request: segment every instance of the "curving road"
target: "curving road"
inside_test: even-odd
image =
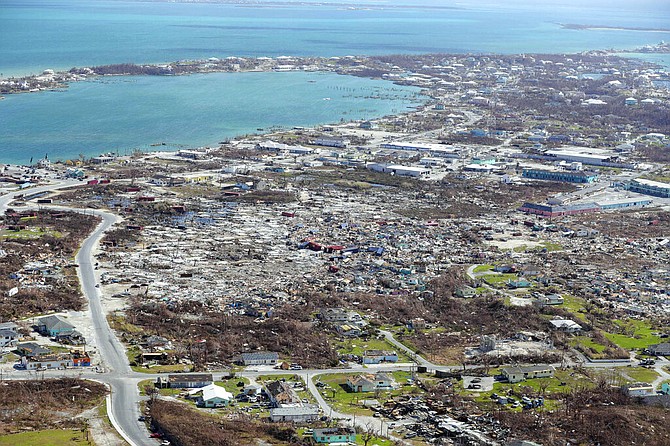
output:
[[[89,340],[89,344],[98,350],[106,373],[101,374],[79,371],[61,374],[73,374],[107,383],[111,389],[108,405],[108,415],[114,427],[124,439],[132,446],[156,445],[156,441],[149,438],[149,433],[143,423],[138,422],[140,397],[137,384],[141,380],[130,369],[124,348],[109,326],[100,301],[100,292],[96,285],[97,281],[94,270],[93,252],[106,231],[120,220],[118,216],[103,211],[52,206],[45,207],[101,216],[102,221],[83,243],[75,258],[78,267],[77,272],[83,294],[88,300],[94,332],[93,339]],[[11,192],[0,197],[0,213],[4,214],[10,203],[19,195],[53,191],[83,184],[78,180],[59,180],[49,184]],[[10,373],[19,379],[26,378],[25,372],[18,374]]]
[[[90,344],[94,345],[99,351],[101,359],[101,365],[107,371],[102,380],[110,385],[111,391],[109,409],[110,420],[121,436],[129,443],[136,446],[147,445],[156,445],[155,441],[150,439],[144,423],[138,422],[140,397],[136,379],[130,379],[134,374],[129,366],[124,347],[110,328],[100,302],[100,292],[96,285],[97,281],[94,269],[93,251],[106,231],[114,225],[120,218],[116,215],[100,211],[88,211],[84,212],[100,216],[102,221],[89,237],[85,240],[76,256],[76,261],[79,265],[78,274],[83,292],[88,300],[94,332],[94,338]]]
[[[46,372],[52,377],[75,374],[83,378],[93,379],[110,384],[111,394],[108,400],[108,414],[114,427],[131,446],[155,446],[157,442],[151,439],[144,423],[138,422],[140,397],[137,385],[142,380],[156,378],[160,374],[147,374],[134,372],[129,366],[124,347],[109,326],[101,305],[99,288],[96,287],[97,280],[94,268],[94,251],[105,232],[121,219],[117,216],[103,211],[49,206],[50,207],[100,216],[102,221],[84,242],[76,256],[76,261],[79,266],[77,271],[83,293],[88,301],[95,335],[89,344],[98,349],[105,373],[97,374],[91,371],[74,370]],[[322,374],[343,373],[368,373],[374,370],[413,370],[415,364],[388,364],[373,368],[369,367],[357,366],[345,369],[303,370],[291,372],[301,376],[325,414],[366,430],[371,428],[380,433],[384,433],[397,442],[406,443],[402,440],[394,437],[388,429],[384,432],[385,421],[379,418],[358,416],[340,413],[332,409],[320,394],[313,381],[314,377]],[[432,363],[416,353],[394,338],[392,332],[381,331],[387,341],[410,356],[418,364],[432,370],[456,370],[460,367],[440,366]],[[32,193],[59,189],[81,184],[66,180],[47,185],[7,194],[0,198],[0,213],[4,213],[10,202],[21,192]],[[240,376],[255,377],[259,375],[286,374],[285,370],[257,370],[249,369],[239,373]],[[579,364],[588,367],[608,368],[625,366],[631,363],[620,362],[588,363]],[[32,379],[30,372],[17,371],[5,375],[6,379]],[[468,276],[474,276],[474,265],[468,269]]]

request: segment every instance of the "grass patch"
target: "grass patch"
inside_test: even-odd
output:
[[[481,392],[474,395],[474,400],[486,410],[504,407],[510,410],[522,411],[521,407],[514,409],[510,406],[501,406],[490,396],[494,393],[500,396],[513,396],[517,401],[523,396],[533,397],[544,396],[545,402],[543,410],[554,410],[558,408],[564,395],[574,389],[591,388],[595,386],[599,375],[590,371],[584,373],[574,370],[556,370],[554,377],[531,379],[517,383],[495,382],[492,391]],[[458,393],[472,397],[473,393],[462,388],[462,384],[458,383],[457,388]],[[497,374],[493,369],[489,374]]]
[[[594,341],[591,337],[585,336],[576,336],[571,340],[570,344],[572,347],[579,345],[590,349],[594,351],[599,354],[603,353],[607,346],[598,343]]]
[[[373,392],[347,392],[344,387],[349,375],[342,374],[320,375],[317,379],[327,385],[319,390],[323,397],[334,410],[344,413],[360,415],[371,415],[372,411],[362,406],[360,402],[367,399],[376,399],[382,404],[394,397],[406,394],[420,394],[422,391],[416,387],[407,383],[407,379],[411,377],[411,373],[404,371],[391,372],[391,373],[399,387],[393,390],[384,390]]]
[[[115,430],[110,421],[108,414],[106,401],[104,402],[98,406],[98,416],[102,419],[106,426],[115,432]]]
[[[44,430],[46,431],[28,432],[0,436],[0,446],[33,446],[37,445],[44,446],[64,446],[87,445],[93,445],[92,441],[86,440],[86,433],[79,430]]]
[[[229,392],[235,395],[239,394],[242,391],[243,387],[238,386],[238,382],[243,382],[245,386],[250,383],[249,379],[242,377],[235,377],[226,380],[220,381],[215,381],[215,384],[225,388]]]
[[[653,369],[649,369],[642,367],[636,367],[632,368],[625,368],[624,373],[634,381],[638,382],[651,383],[660,375]]]
[[[480,277],[483,281],[492,286],[497,287],[505,287],[507,282],[510,280],[517,280],[518,278],[516,274],[508,273],[502,274],[487,274]]]
[[[135,334],[140,334],[144,331],[141,327],[131,324],[127,322],[125,316],[121,313],[117,311],[110,314],[106,317],[111,328],[117,331],[122,333]]]
[[[540,247],[536,248],[539,250],[546,248],[548,252],[550,252],[559,251],[563,249],[562,245],[558,243],[550,242],[546,241],[548,242],[542,242]]]
[[[479,273],[487,271],[493,270],[494,266],[489,264],[483,264],[485,265],[480,265],[476,266],[473,270],[474,273]]]
[[[410,361],[410,358],[394,346],[389,343],[384,339],[371,338],[366,340],[362,339],[347,339],[336,343],[336,347],[339,353],[344,354],[351,354],[361,356],[363,356],[365,350],[379,350],[394,351],[397,353],[399,362],[406,362]]]
[[[565,299],[562,307],[583,321],[586,321],[585,306],[585,300],[568,294],[561,295]]]
[[[651,324],[645,321],[635,320],[630,319],[628,320],[615,320],[614,323],[621,329],[622,333],[609,333],[605,332],[604,335],[611,341],[618,346],[628,350],[639,349],[643,349],[649,346],[660,342],[661,338],[653,334],[654,330],[652,329]]]
[[[0,230],[0,237],[4,237],[6,239],[37,239],[41,237],[49,235],[57,238],[61,238],[64,236],[61,232],[49,229],[50,228],[34,227],[20,230]]]

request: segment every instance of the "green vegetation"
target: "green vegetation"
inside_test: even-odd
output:
[[[490,274],[482,275],[480,278],[488,284],[492,286],[499,287],[503,286],[510,280],[515,280],[518,278],[516,274],[508,273],[502,274]]]
[[[391,446],[395,444],[397,444],[392,441],[387,439],[376,437],[371,441],[371,442],[367,443],[378,446]],[[365,443],[363,439],[361,434],[359,434],[356,438],[356,444],[359,445],[364,445]]]
[[[382,404],[393,397],[405,394],[422,392],[417,387],[411,386],[407,383],[407,379],[411,377],[411,373],[407,372],[400,371],[391,373],[399,388],[390,391],[382,390],[371,392],[362,392],[356,393],[347,391],[345,385],[347,379],[350,375],[341,374],[321,375],[317,379],[327,386],[319,389],[324,398],[333,409],[339,412],[360,415],[371,415],[372,411],[362,406],[359,401],[370,399],[376,399]]]
[[[653,334],[653,330],[650,323],[643,321],[628,319],[630,320],[613,320],[622,333],[604,333],[609,340],[621,347],[629,350],[646,348],[651,344],[659,343],[661,338]]]
[[[171,364],[169,365],[159,365],[147,367],[139,366],[135,365],[131,366],[131,369],[136,372],[143,373],[153,374],[154,373],[161,373],[184,372],[192,372],[192,365],[176,364]]]
[[[140,393],[141,396],[147,395],[146,390],[145,392],[145,387],[148,386],[154,387],[154,384],[155,380],[153,379],[145,379],[147,380],[143,380],[138,383],[138,389]]]
[[[577,346],[582,346],[586,348],[594,351],[599,354],[603,353],[607,346],[596,342],[590,337],[586,336],[574,336],[570,342],[570,345],[574,347]]]
[[[551,242],[546,241],[541,243],[542,247],[538,249],[541,249],[546,248],[548,252],[559,251],[563,249],[563,248],[562,244]]]
[[[513,248],[513,251],[519,253],[523,252],[534,251],[538,252],[546,249],[548,252],[559,251],[563,249],[562,245],[552,242],[547,241],[539,243],[541,245],[531,246],[524,244]]]
[[[241,382],[245,385],[247,385],[250,383],[249,379],[242,377],[234,377],[229,379],[221,381],[215,381],[215,384],[225,388],[226,390],[234,395],[236,395],[241,392],[242,388],[237,384]]]
[[[489,409],[498,406],[497,401],[490,397],[494,393],[500,396],[513,396],[517,401],[523,396],[534,397],[543,396],[545,400],[544,410],[553,410],[557,409],[564,394],[576,389],[593,388],[601,377],[601,373],[595,370],[556,370],[554,378],[536,378],[512,384],[508,383],[494,382],[492,391],[474,393],[468,390],[463,389],[460,383],[456,388],[461,395],[474,396],[474,400]],[[610,381],[621,381],[619,374],[605,377]],[[499,374],[498,369],[493,369],[488,373],[492,375]],[[513,410],[522,411],[521,407]]]
[[[634,368],[625,368],[624,374],[628,376],[632,380],[636,382],[652,383],[660,375],[653,369],[649,369],[642,367],[636,367]]]
[[[27,432],[0,436],[0,446],[32,446],[36,445],[45,446],[65,446],[88,445],[94,444],[87,440],[88,433],[77,430],[65,429],[67,430],[49,430],[33,432]]]
[[[44,236],[52,236],[56,238],[61,238],[64,236],[61,232],[53,230],[49,228],[35,227],[25,228],[27,229],[17,230],[0,230],[0,237],[5,237],[5,239],[37,239]]]
[[[487,271],[493,270],[494,266],[489,264],[482,264],[484,265],[479,265],[474,268],[473,271],[475,273],[479,273]]]
[[[361,356],[364,354],[365,350],[381,350],[394,351],[397,353],[399,362],[405,362],[412,361],[403,352],[383,339],[372,338],[367,340],[361,339],[347,339],[336,343],[336,347],[339,354],[351,354]]]
[[[106,426],[112,430],[112,431],[116,431],[115,430],[112,425],[108,415],[106,401],[102,401],[104,402],[98,406],[98,416],[102,419]]]
[[[568,294],[563,294],[564,302],[562,308],[570,312],[580,319],[586,322],[586,318],[585,311],[586,313],[585,304],[585,300]]]
[[[302,382],[301,376],[288,372],[284,374],[270,375],[260,375],[255,379],[259,384],[265,381],[274,381],[283,379],[287,381],[298,381]]]
[[[122,313],[118,312],[113,312],[106,317],[111,328],[117,331],[122,333],[133,334],[141,334],[144,330],[140,327],[127,322],[125,317]]]

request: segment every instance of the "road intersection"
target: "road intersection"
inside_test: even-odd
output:
[[[106,232],[121,220],[117,215],[99,210],[53,207],[59,209],[96,215],[101,218],[101,222],[84,242],[76,256],[77,271],[83,293],[88,301],[93,329],[93,337],[89,344],[98,350],[101,360],[102,374],[92,370],[58,370],[39,372],[43,377],[77,376],[106,383],[111,391],[108,400],[108,414],[113,425],[123,439],[133,446],[155,446],[158,442],[150,438],[145,423],[139,422],[141,397],[137,384],[144,380],[156,379],[160,374],[134,372],[129,365],[125,348],[110,328],[101,304],[101,292],[97,285],[94,256],[95,249]],[[302,378],[325,415],[339,419],[348,425],[355,425],[365,430],[372,429],[384,434],[384,420],[380,418],[356,416],[335,411],[321,395],[314,382],[314,378],[324,374],[344,373],[348,374],[367,373],[374,371],[415,370],[417,366],[422,366],[431,371],[440,370],[460,370],[460,366],[444,367],[430,362],[395,339],[391,332],[382,330],[381,333],[389,343],[408,354],[414,362],[366,367],[359,365],[352,365],[347,368],[318,369],[290,371]],[[30,189],[29,194],[52,191],[80,184],[80,182],[64,180]],[[237,373],[238,376],[254,378],[261,375],[286,374],[285,370],[261,370],[252,368]],[[36,375],[32,372],[15,370],[4,374],[4,379],[33,379]],[[0,214],[4,212],[21,191],[17,191],[0,196]],[[586,367],[608,368],[624,366],[631,363],[613,362],[577,364]],[[389,433],[387,424],[387,433],[391,439],[403,442]],[[212,373],[228,373],[227,369]],[[472,276],[474,266],[467,271]]]

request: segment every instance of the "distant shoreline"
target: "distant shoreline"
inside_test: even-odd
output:
[[[670,28],[654,28],[632,27],[621,27],[602,25],[595,25],[573,24],[568,24],[558,23],[563,29],[582,30],[598,30],[621,31],[628,31],[651,32],[670,33]]]

